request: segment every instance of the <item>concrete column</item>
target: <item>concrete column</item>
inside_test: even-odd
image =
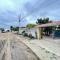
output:
[[[42,39],[42,28],[38,27],[37,30],[37,36],[38,40]]]

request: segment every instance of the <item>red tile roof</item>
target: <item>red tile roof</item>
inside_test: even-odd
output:
[[[38,25],[35,27],[43,27],[54,26],[60,25],[60,21],[55,21],[50,23]]]

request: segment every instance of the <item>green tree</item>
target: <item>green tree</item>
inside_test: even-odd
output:
[[[15,31],[19,31],[19,27],[14,27],[13,30]]]
[[[13,26],[10,26],[11,33],[13,30]]]
[[[14,31],[19,31],[19,27],[15,27],[11,26],[10,27],[11,32]]]
[[[4,28],[0,28],[1,32],[3,33],[5,31]]]
[[[36,23],[38,24],[42,24],[43,22],[42,23],[42,18],[39,19],[38,18]]]
[[[40,24],[45,24],[49,22],[49,18],[42,18],[44,19],[41,18],[36,20],[38,21],[35,23]]]
[[[44,23],[49,23],[49,18],[42,19],[44,20]]]
[[[29,28],[33,28],[37,25],[33,24],[27,24],[26,27]]]
[[[46,18],[45,18],[41,19],[43,18],[37,19],[37,24],[40,24],[38,25],[43,24],[44,24],[52,22],[51,20],[50,22],[48,17]],[[52,31],[52,27],[45,27],[45,29],[44,30],[46,35],[50,35],[51,31]]]

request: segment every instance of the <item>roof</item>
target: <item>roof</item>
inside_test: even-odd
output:
[[[55,26],[60,25],[60,21],[54,21],[54,22],[43,24],[35,26],[37,27],[44,27]]]
[[[25,27],[19,27],[22,28],[27,28]]]

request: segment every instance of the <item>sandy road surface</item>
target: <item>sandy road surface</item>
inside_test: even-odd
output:
[[[6,49],[4,49],[6,50],[3,55],[2,58],[2,60],[38,60],[38,59],[29,48],[17,39],[17,36],[11,33],[5,33],[1,34],[0,32],[0,40],[5,40],[7,43]],[[2,53],[1,52],[1,54],[2,54]],[[4,51],[4,50],[3,50],[3,51]]]

